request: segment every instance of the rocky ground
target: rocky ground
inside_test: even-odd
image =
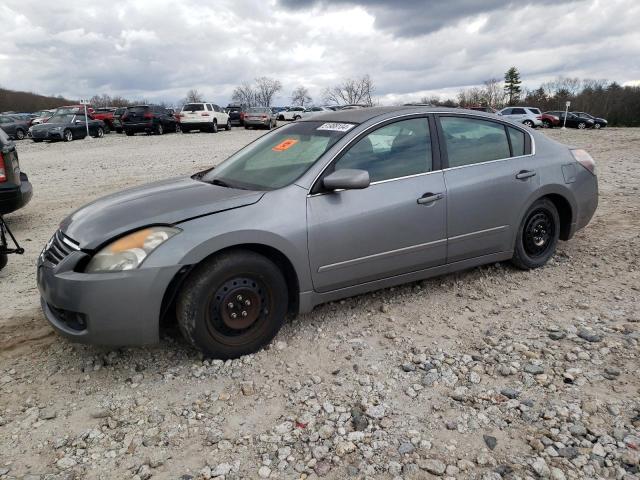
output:
[[[72,344],[52,334],[39,312],[33,265],[39,251],[66,212],[104,193],[144,181],[190,172],[217,161],[260,133],[237,130],[227,133],[125,138],[113,135],[105,139],[46,145],[22,142],[19,147],[23,167],[32,177],[36,196],[31,206],[8,218],[29,252],[23,259],[12,258],[0,277],[0,479],[132,478],[136,479],[343,478],[445,478],[508,479],[640,478],[640,264],[640,129],[606,129],[602,131],[546,131],[563,142],[587,148],[597,160],[601,191],[600,206],[590,225],[569,242],[562,242],[554,259],[544,268],[528,272],[497,264],[325,305],[288,323],[269,349],[235,361],[204,361],[170,330],[157,347],[113,350]]]

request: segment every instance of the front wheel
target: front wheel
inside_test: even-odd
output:
[[[95,138],[103,138],[105,133],[102,127],[98,127],[97,131],[96,132]]]
[[[25,134],[24,130],[20,129],[17,129],[16,132],[16,137],[18,140],[22,140],[25,138]]]
[[[159,135],[163,135],[164,131],[163,125],[160,123],[159,123],[156,128],[156,134]]]
[[[594,125],[595,130],[596,129],[600,129],[601,127],[601,125],[597,123]]]
[[[534,124],[531,120],[527,120],[523,122],[524,125],[531,128],[535,125]]]
[[[73,135],[71,131],[71,130],[68,129],[63,132],[63,138],[65,142],[69,142],[73,140]]]
[[[519,268],[526,270],[540,267],[546,264],[555,252],[559,238],[560,228],[560,221],[557,209],[549,199],[539,199],[527,211],[520,226],[517,237],[512,263]]]
[[[211,258],[198,266],[185,281],[177,299],[176,311],[180,329],[187,340],[207,356],[223,359],[235,358],[255,352],[272,340],[283,325],[288,308],[288,291],[284,276],[276,265],[264,256],[248,250],[229,251]]]
[[[228,131],[230,131],[232,127],[231,124],[230,120],[227,120],[227,122],[225,126],[225,130]]]

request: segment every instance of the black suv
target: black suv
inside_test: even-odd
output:
[[[240,126],[244,125],[244,116],[248,108],[246,105],[238,104],[230,104],[225,108],[229,116],[229,120],[232,125],[240,125]]]
[[[129,107],[128,106],[121,118],[122,127],[126,135],[130,136],[139,132],[154,133],[160,135],[167,132],[176,132],[178,127],[175,117],[169,111],[163,107],[158,105],[138,105]]]
[[[6,264],[7,260],[6,253],[22,253],[17,250],[9,249],[7,242],[7,233],[11,239],[13,238],[7,228],[2,218],[2,216],[13,212],[26,205],[30,200],[32,196],[32,187],[26,175],[20,171],[18,156],[15,145],[4,131],[0,129],[0,271]]]

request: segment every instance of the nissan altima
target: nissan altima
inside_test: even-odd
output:
[[[553,255],[559,240],[567,240],[588,224],[598,205],[598,186],[594,161],[586,151],[562,145],[527,127],[496,116],[468,110],[408,106],[367,108],[325,113],[281,127],[257,139],[218,166],[187,177],[170,179],[134,188],[96,200],[67,217],[44,248],[38,262],[37,276],[44,315],[58,332],[78,342],[114,345],[157,343],[162,318],[174,316],[185,338],[208,356],[231,358],[255,351],[275,338],[287,315],[310,311],[318,304],[382,288],[508,259],[522,270],[542,267]]]

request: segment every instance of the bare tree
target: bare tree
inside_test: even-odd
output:
[[[203,102],[204,98],[200,92],[196,89],[190,89],[187,93],[185,100],[185,103],[196,103]]]
[[[488,107],[498,108],[503,106],[505,101],[505,94],[503,86],[501,81],[497,78],[491,78],[483,82],[484,84],[484,102]]]
[[[252,86],[248,82],[244,82],[235,88],[232,94],[232,101],[250,107],[256,106],[257,104],[256,92]]]
[[[370,75],[366,74],[358,79],[346,79],[338,85],[325,89],[323,93],[323,98],[326,103],[341,104],[341,103],[352,104],[364,104],[369,106],[373,105],[373,94],[376,90]]]
[[[304,105],[312,102],[312,99],[307,88],[303,86],[299,86],[293,90],[291,97],[291,101],[293,105],[298,105],[304,107]]]
[[[255,89],[256,103],[260,106],[269,107],[275,94],[282,90],[282,85],[279,80],[267,77],[260,77],[255,79],[256,88]]]

